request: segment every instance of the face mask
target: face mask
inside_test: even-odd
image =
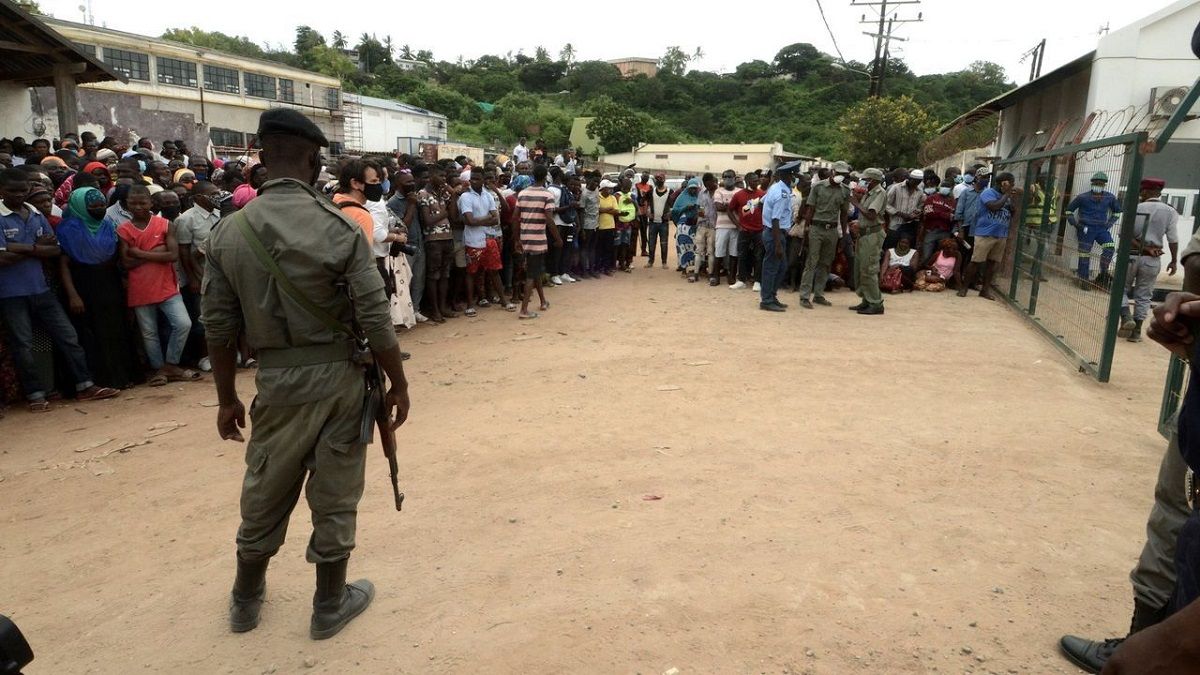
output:
[[[940,187],[938,191],[941,195],[946,196],[950,194],[952,190],[950,187]]]
[[[860,187],[860,183],[856,181],[852,181],[849,186],[852,190],[856,190]]]
[[[1093,185],[1091,188],[1091,192],[1094,194],[1100,194],[1104,192],[1104,186]]]
[[[964,177],[960,175],[957,175],[954,180],[955,184],[962,184],[964,181]]]
[[[932,187],[927,187],[923,189],[923,191],[926,195],[931,195],[935,193],[936,189]]]
[[[833,179],[834,183],[839,185],[843,183],[845,179],[845,177],[841,175],[836,175]]]
[[[195,172],[194,175],[197,181],[204,181],[208,179],[208,174],[202,171],[200,172]]]
[[[973,184],[975,178],[974,175],[967,174],[961,177],[961,183],[969,185]]]
[[[978,182],[980,186],[985,188],[989,185],[990,179],[986,177],[978,178]]]
[[[364,188],[364,194],[367,201],[379,201],[383,195],[383,186],[380,182],[376,184],[366,184]]]
[[[381,183],[383,192],[385,194],[390,193],[391,188],[391,184],[390,179],[385,180]]]
[[[176,207],[168,207],[160,210],[159,215],[168,220],[172,221],[176,219],[180,214],[180,208]]]

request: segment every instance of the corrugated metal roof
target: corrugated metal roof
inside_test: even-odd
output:
[[[1022,99],[1040,92],[1090,67],[1096,52],[1093,50],[1026,84],[1010,90],[980,105],[939,129],[939,133],[944,133],[955,128],[969,125],[1014,105]]]
[[[15,81],[31,86],[53,86],[54,69],[61,67],[71,68],[74,81],[81,83],[127,80],[93,57],[81,51],[71,42],[49,27],[41,20],[25,11],[9,0],[0,0],[0,81]]]
[[[651,152],[666,153],[674,152],[678,153],[699,152],[732,153],[772,153],[775,148],[775,144],[646,144],[636,148],[636,153],[647,153]]]
[[[343,93],[343,99],[348,102],[400,112],[404,112],[441,119],[448,119],[445,115],[397,101],[349,93]]]

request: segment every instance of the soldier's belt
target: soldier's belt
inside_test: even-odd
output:
[[[812,225],[819,225],[827,229],[831,229],[839,225],[839,221],[830,221],[814,220]]]
[[[873,234],[882,231],[883,228],[882,225],[875,225],[873,226],[859,227],[859,232],[860,236],[863,236]]]
[[[354,354],[355,346],[352,341],[348,340],[336,343],[279,349],[263,349],[256,352],[260,368],[282,368],[303,366],[352,360]]]

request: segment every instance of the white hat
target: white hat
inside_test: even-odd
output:
[[[612,189],[616,187],[616,183],[608,180],[602,180],[599,185],[599,189]]]
[[[909,174],[908,179],[924,180],[924,172],[919,169],[913,169]]]

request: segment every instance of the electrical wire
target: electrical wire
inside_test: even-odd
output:
[[[840,50],[833,32],[826,18],[821,1],[822,0],[816,0],[817,5],[823,22],[832,41],[834,48],[838,55],[838,56],[842,63],[845,63],[846,61]]]

